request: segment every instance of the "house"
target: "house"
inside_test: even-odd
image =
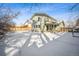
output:
[[[79,19],[77,19],[76,22],[76,26],[79,26]]]
[[[79,32],[79,19],[77,19],[76,22],[74,29],[78,32]]]
[[[65,32],[65,25],[64,21],[61,21],[56,24],[58,24],[56,28],[55,29],[56,32]]]
[[[8,27],[11,29],[8,31],[26,31],[31,30],[32,27],[29,25],[17,25],[19,26],[15,25],[16,26],[12,25]]]
[[[36,13],[32,16],[31,21],[32,19],[32,30],[35,31],[42,31],[40,32],[45,31],[53,31],[55,28],[57,24],[57,21],[53,18],[47,15],[48,14],[40,13]]]

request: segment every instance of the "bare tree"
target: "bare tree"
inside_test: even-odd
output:
[[[10,25],[14,24],[12,21],[12,19],[16,18],[19,14],[19,12],[14,13],[11,8],[5,7],[2,6],[4,5],[0,5],[0,38],[1,40],[3,36],[4,38],[4,35],[8,32],[9,28]]]

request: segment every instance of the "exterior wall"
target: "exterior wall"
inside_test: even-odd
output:
[[[45,22],[51,22],[52,21],[52,19],[48,17],[45,16],[34,16],[32,19],[33,20],[33,23],[32,26],[34,31],[46,31],[46,26],[45,26]],[[36,27],[37,25],[39,26],[40,25],[40,27]],[[39,18],[40,18],[40,19]],[[39,19],[39,20],[38,20]]]
[[[35,17],[33,17],[32,21],[33,19],[32,29],[35,31],[39,31],[41,29],[38,27],[41,23],[40,24],[41,20],[38,21],[38,18],[39,16]]]

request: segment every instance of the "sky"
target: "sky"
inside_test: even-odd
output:
[[[79,17],[79,4],[76,5],[73,9],[74,10],[71,10],[72,8],[75,4],[76,3],[4,3],[3,6],[4,8],[7,7],[11,8],[14,12],[20,12],[20,13],[17,18],[13,19],[13,20],[16,24],[17,25],[21,25],[25,23],[25,21],[30,19],[34,13],[44,13],[54,18],[59,21],[59,20],[70,21],[68,20],[72,21],[70,20],[75,20]],[[78,17],[76,17],[77,15]]]

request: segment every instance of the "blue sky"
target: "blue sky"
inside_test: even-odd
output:
[[[5,4],[4,2],[4,7],[8,7],[12,9],[14,12],[18,12],[19,10],[20,14],[17,18],[13,19],[14,22],[18,25],[19,25],[23,24],[26,20],[31,18],[34,13],[43,13],[47,14],[52,17],[58,20],[62,20],[66,21],[70,20],[74,20],[77,18],[75,17],[79,15],[79,3],[72,11],[70,10],[74,4],[75,3],[68,3],[70,4],[66,3],[7,3]]]

